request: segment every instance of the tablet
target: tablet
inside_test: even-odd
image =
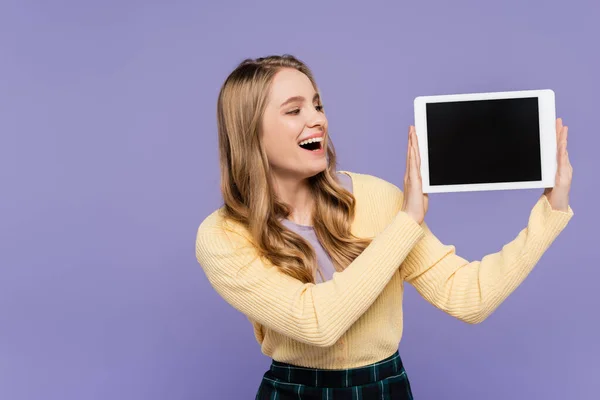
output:
[[[553,90],[529,90],[522,91],[423,96],[416,97],[414,101],[415,127],[420,149],[421,163],[421,173],[424,193],[542,188],[553,187],[557,165],[556,156],[556,127],[555,96]]]

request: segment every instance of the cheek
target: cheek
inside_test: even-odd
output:
[[[263,135],[263,142],[268,155],[272,158],[280,158],[284,155],[296,150],[297,144],[297,140],[300,136],[304,125],[292,118],[288,119],[282,118],[271,122],[266,128]]]
[[[292,142],[296,142],[296,140],[301,134],[303,130],[304,126],[303,122],[297,117],[293,118],[283,118],[278,121],[280,136]]]

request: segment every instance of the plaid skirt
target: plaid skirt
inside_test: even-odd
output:
[[[359,368],[336,370],[330,370],[300,367],[289,364],[273,361],[270,368],[264,375],[255,400],[363,400],[412,400],[413,398],[409,381],[405,371],[398,350],[393,355],[379,362]]]

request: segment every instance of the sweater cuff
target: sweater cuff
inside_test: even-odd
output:
[[[546,195],[542,195],[534,207],[530,217],[530,224],[532,232],[542,240],[541,246],[546,249],[554,240],[558,235],[566,226],[575,213],[569,205],[567,211],[557,210],[553,209]]]

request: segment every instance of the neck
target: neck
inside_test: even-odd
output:
[[[300,225],[312,225],[312,212],[314,204],[314,198],[311,192],[309,184],[307,179],[288,177],[283,177],[273,176],[274,189],[279,199],[291,208],[291,213],[288,219]]]

